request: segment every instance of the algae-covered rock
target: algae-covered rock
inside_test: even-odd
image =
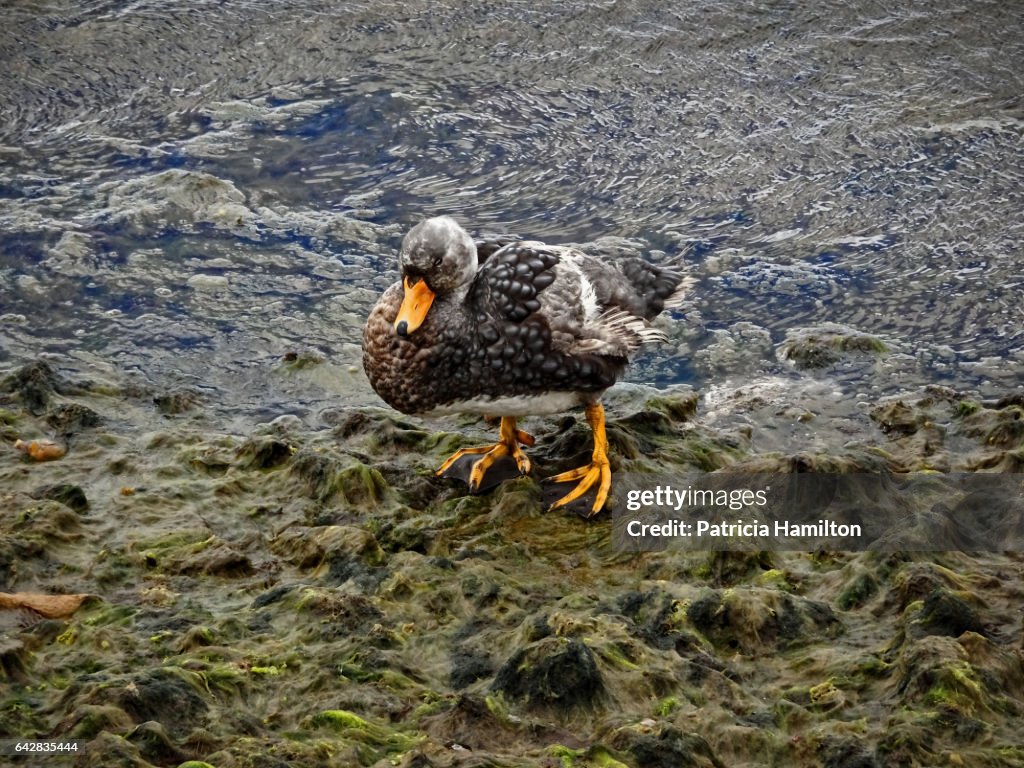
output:
[[[180,763],[186,758],[185,754],[173,744],[165,729],[159,722],[149,721],[139,724],[126,735],[126,740],[137,746],[141,755],[147,760],[156,764],[161,765]]]
[[[601,704],[606,694],[604,680],[591,649],[582,640],[549,637],[516,651],[500,668],[491,687],[514,700],[521,701],[531,710],[569,713],[581,709],[593,709]]]
[[[438,741],[444,743],[456,743],[471,750],[494,750],[503,751],[514,745],[523,738],[522,729],[493,713],[495,706],[479,696],[462,694],[443,712],[425,717],[420,721],[419,728]]]
[[[292,458],[289,470],[302,484],[304,491],[309,497],[322,502],[336,501],[356,510],[372,508],[382,501],[389,490],[389,486],[378,469],[357,461],[346,459],[330,451],[323,452],[303,447]]]
[[[84,491],[80,486],[68,483],[60,483],[58,484],[48,485],[37,488],[32,494],[33,498],[42,499],[50,499],[61,503],[79,514],[83,514],[89,511],[89,503]]]
[[[637,768],[726,768],[725,764],[719,760],[705,738],[697,734],[684,732],[678,728],[670,725],[664,725],[656,729],[646,726],[630,726],[618,729],[610,738],[609,744],[615,749],[629,754]]]
[[[101,418],[97,412],[90,408],[78,403],[64,403],[53,410],[46,416],[46,423],[52,427],[57,434],[67,436],[76,434],[86,429],[95,427],[101,423]]]
[[[878,338],[849,327],[833,323],[825,323],[817,326],[789,330],[781,349],[782,357],[793,362],[796,368],[800,370],[826,368],[836,363],[845,356],[856,353],[877,355],[888,351],[885,343]]]
[[[173,738],[180,738],[192,729],[205,723],[209,705],[201,692],[205,690],[201,679],[192,673],[173,668],[156,668],[132,677],[115,691],[109,689],[96,691],[101,699],[112,699],[119,706],[136,722],[157,721]]]
[[[839,621],[827,604],[766,588],[738,588],[724,591],[708,590],[699,598],[693,601],[687,610],[687,617],[691,624],[713,643],[716,647],[738,649],[748,653],[757,652],[766,646],[784,648],[805,644],[815,639],[834,636],[842,630]]]
[[[987,632],[978,610],[964,598],[946,589],[935,589],[924,599],[919,616],[915,618],[914,624],[924,634],[934,634],[958,637],[965,632],[974,632],[985,636]]]
[[[273,469],[287,462],[296,451],[295,447],[286,441],[270,436],[263,435],[251,438],[241,445],[237,453],[238,462],[246,469]]]
[[[44,412],[54,395],[64,390],[66,386],[64,381],[46,361],[38,360],[24,365],[0,381],[0,392],[13,394],[26,410],[33,414],[40,414]]]
[[[157,395],[152,398],[152,402],[160,413],[168,416],[179,415],[195,409],[202,401],[200,394],[195,390],[186,389],[182,390],[176,390]]]
[[[416,739],[394,728],[371,722],[351,712],[343,710],[324,710],[308,717],[304,722],[304,726],[311,729],[327,729],[342,739],[364,745],[379,751],[380,756],[408,751],[415,745]]]
[[[83,768],[152,768],[152,764],[142,756],[137,746],[121,736],[106,732],[102,732],[86,744],[82,750],[75,758],[75,766]]]

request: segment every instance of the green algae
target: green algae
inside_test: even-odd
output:
[[[488,495],[470,496],[454,483],[433,479],[429,442],[463,442],[458,435],[411,430],[396,418],[393,439],[366,431],[341,439],[335,431],[304,434],[293,443],[332,459],[331,473],[353,468],[354,487],[380,486],[359,467],[376,469],[387,485],[375,502],[368,491],[354,504],[327,473],[322,499],[288,457],[271,467],[237,454],[221,479],[188,470],[185,476],[116,480],[142,489],[122,498],[115,484],[93,493],[90,476],[73,480],[86,490],[95,509],[78,531],[83,543],[56,551],[44,535],[15,560],[21,573],[46,584],[57,557],[70,558],[61,583],[73,590],[82,582],[107,600],[84,608],[70,621],[19,633],[32,650],[15,685],[24,710],[0,711],[0,727],[26,734],[78,727],[97,747],[149,720],[160,721],[172,746],[216,765],[256,766],[271,760],[297,765],[445,764],[453,745],[479,731],[472,757],[498,765],[714,765],[714,757],[685,733],[695,721],[723,764],[757,764],[767,748],[776,764],[817,765],[843,753],[841,739],[853,733],[878,754],[941,754],[959,738],[943,718],[960,712],[959,734],[971,734],[973,717],[991,723],[964,758],[985,766],[1012,737],[1011,723],[1024,700],[1014,661],[980,632],[1012,635],[1011,579],[1009,562],[995,554],[981,566],[955,556],[930,554],[810,553],[616,553],[610,549],[606,523],[542,512],[537,478],[512,480]],[[671,453],[625,460],[673,465],[691,438],[718,447],[717,462],[748,453],[750,444],[645,400],[640,418],[619,417],[616,428],[638,446],[663,446]],[[573,641],[588,647],[605,689],[589,706],[569,706],[567,692],[548,683],[566,672],[557,657]],[[224,547],[237,547],[254,568],[219,584],[203,567]],[[156,448],[153,464],[183,462],[206,444],[177,434]],[[461,694],[478,698],[490,719],[469,718],[454,702]],[[21,522],[30,523],[57,509],[33,503]],[[130,741],[116,753],[128,761],[149,759]],[[821,452],[819,467],[840,466],[852,456]],[[164,692],[180,701],[186,717],[158,704]],[[887,742],[885,718],[892,718],[898,735]],[[901,460],[907,449],[894,441],[888,454]],[[908,418],[916,425],[920,410],[908,400]],[[507,665],[506,688],[491,687]],[[185,748],[195,732],[204,748]],[[121,456],[133,444],[126,438],[115,451]],[[344,712],[315,720],[309,712]],[[113,460],[98,446],[102,468]],[[566,669],[585,674],[586,661]]]
[[[320,728],[330,730],[342,739],[366,745],[380,750],[381,756],[407,752],[415,746],[419,739],[369,721],[351,712],[343,710],[325,710],[309,717],[306,722],[306,727],[316,729]]]
[[[846,611],[861,607],[878,592],[879,585],[875,576],[869,572],[861,572],[841,592],[836,602],[840,609]]]
[[[548,750],[549,755],[559,760],[560,768],[629,768],[628,764],[620,761],[607,749],[598,745],[583,749],[574,749],[560,745],[552,745]]]
[[[674,696],[668,696],[660,701],[655,707],[653,713],[655,715],[662,718],[670,716],[673,712],[677,710],[680,704],[678,698]]]

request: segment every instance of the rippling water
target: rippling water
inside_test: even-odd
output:
[[[651,259],[683,258],[700,281],[693,305],[675,324],[670,345],[645,356],[631,374],[636,380],[708,382],[790,371],[775,353],[789,332],[833,322],[882,338],[891,350],[887,358],[846,361],[832,371],[853,393],[898,391],[934,381],[997,395],[1021,386],[1024,361],[1021,247],[1024,203],[1024,9],[1017,3],[898,2],[885,4],[699,2],[671,11],[659,3],[537,4],[193,2],[22,2],[0,10],[0,201],[0,366],[11,366],[42,351],[86,372],[127,371],[154,385],[186,384],[210,393],[210,401],[238,414],[314,409],[322,402],[376,403],[359,369],[359,326],[379,292],[395,278],[394,253],[403,231],[426,214],[453,213],[472,229],[651,252]],[[281,356],[303,348],[321,352],[329,363],[297,376],[281,374]]]

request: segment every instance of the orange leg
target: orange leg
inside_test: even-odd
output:
[[[603,406],[599,403],[586,406],[586,417],[594,435],[594,447],[590,464],[549,478],[548,482],[561,483],[579,480],[577,486],[566,495],[551,505],[549,511],[570,503],[586,493],[595,483],[600,482],[588,517],[595,515],[603,508],[607,500],[611,485],[611,473],[607,453],[608,447]]]
[[[467,455],[483,455],[473,465],[468,482],[471,492],[479,489],[487,470],[499,459],[505,456],[512,456],[520,472],[527,475],[531,468],[531,461],[518,445],[522,444],[528,446],[534,445],[535,440],[531,435],[517,428],[515,417],[503,416],[500,423],[499,440],[496,444],[462,449],[458,450],[442,464],[435,474],[440,476],[459,459]]]

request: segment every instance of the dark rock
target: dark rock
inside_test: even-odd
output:
[[[490,657],[485,654],[466,647],[461,647],[453,650],[450,656],[451,669],[449,679],[451,688],[455,690],[462,690],[477,680],[488,677],[494,673],[495,666]]]
[[[878,405],[871,409],[870,416],[881,428],[885,433],[893,435],[911,435],[918,431],[924,418],[923,414],[907,405],[902,400],[889,403]]]
[[[387,568],[370,564],[358,556],[345,552],[334,552],[327,556],[328,572],[324,579],[325,583],[337,585],[343,584],[351,579],[357,586],[366,592],[372,593],[387,576],[389,572]]]
[[[560,712],[567,713],[577,709],[594,709],[605,696],[605,684],[591,649],[579,639],[548,637],[516,652],[508,659],[498,672],[492,685],[492,690],[501,691],[511,698],[522,701],[532,710],[545,710],[556,709]]]
[[[322,624],[321,635],[326,639],[337,637],[348,637],[357,632],[364,632],[384,618],[384,614],[365,596],[348,593],[335,589],[311,589],[306,592],[300,600],[300,607],[328,620]]]
[[[71,435],[86,429],[95,427],[101,423],[100,415],[86,406],[76,403],[66,403],[56,408],[47,416],[46,421],[58,434],[65,436]]]
[[[830,738],[824,740],[818,749],[822,768],[880,768],[880,764],[877,760],[862,744],[852,739],[842,739]]]
[[[722,599],[719,592],[715,591],[704,595],[692,602],[687,609],[687,618],[694,627],[705,634],[710,630],[720,627],[723,623],[722,614]]]
[[[261,436],[248,439],[238,450],[238,459],[244,469],[270,469],[280,466],[289,460],[294,452],[293,446],[286,442],[279,439],[267,436]]]
[[[770,644],[781,649],[831,636],[839,630],[839,621],[830,607],[825,603],[765,588],[733,589],[724,594],[716,590],[702,596],[689,605],[687,616],[692,625],[716,646],[731,649],[743,648],[749,652]]]
[[[137,676],[121,689],[118,704],[138,723],[154,720],[158,722],[174,737],[182,737],[193,728],[204,725],[209,706],[186,678],[187,672],[169,669],[154,669]]]
[[[303,448],[294,454],[289,471],[303,483],[306,494],[311,498],[325,502],[339,496],[349,506],[362,510],[376,506],[390,489],[377,468],[361,463],[354,463],[336,455]]]
[[[705,739],[697,734],[688,734],[673,726],[665,726],[655,733],[644,732],[629,728],[622,728],[614,734],[610,744],[616,749],[631,753],[637,768],[725,768],[724,764],[718,759]]]
[[[45,361],[36,361],[27,364],[18,369],[4,379],[0,384],[0,391],[16,395],[24,407],[35,416],[44,412],[54,394],[62,388],[62,383],[59,377]]]
[[[276,602],[280,600],[299,586],[295,584],[286,584],[274,587],[256,596],[252,603],[252,608],[261,608]]]
[[[84,491],[79,486],[65,483],[39,487],[32,494],[32,498],[54,500],[64,505],[79,514],[85,514],[89,509],[89,503]]]
[[[23,683],[28,679],[26,673],[26,664],[29,658],[30,654],[23,641],[16,637],[11,637],[5,633],[0,636],[0,679]]]
[[[924,634],[957,637],[968,630],[986,636],[987,631],[977,611],[962,598],[945,589],[936,589],[925,598],[918,624]]]
[[[180,390],[160,395],[153,398],[153,402],[156,406],[158,411],[165,415],[175,415],[183,413],[193,409],[201,402],[201,398],[197,392],[189,390]]]

